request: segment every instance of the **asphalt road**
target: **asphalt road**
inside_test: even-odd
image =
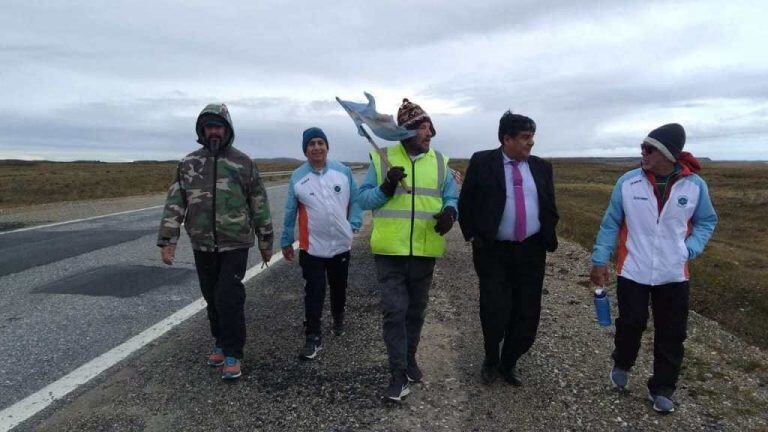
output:
[[[154,208],[143,211],[0,235],[0,344],[3,348],[5,360],[0,363],[0,410],[7,407],[62,377],[83,364],[120,344],[200,297],[191,249],[186,234],[182,235],[174,266],[168,267],[161,263],[155,241],[162,208]],[[287,184],[268,187],[268,194],[277,240],[282,232],[283,208]],[[261,263],[260,255],[253,248],[249,258],[249,268]],[[279,245],[276,239],[275,252]]]

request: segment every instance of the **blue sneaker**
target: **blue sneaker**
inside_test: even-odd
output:
[[[222,349],[218,347],[214,347],[213,351],[209,355],[207,361],[208,366],[217,367],[224,365],[225,357]]]
[[[653,409],[657,412],[661,414],[667,414],[671,413],[675,411],[674,402],[669,398],[665,396],[661,395],[654,395],[649,392],[648,397],[653,403]]]
[[[614,387],[623,390],[628,390],[629,371],[613,366],[610,373],[610,379]]]
[[[222,379],[227,380],[233,380],[239,378],[241,375],[241,364],[239,360],[233,357],[225,357],[224,365],[222,369]]]

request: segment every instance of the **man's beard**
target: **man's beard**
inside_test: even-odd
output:
[[[218,155],[224,146],[224,143],[222,137],[215,135],[206,138],[206,146],[210,152],[214,155]]]
[[[429,145],[430,141],[425,140],[419,141],[418,137],[411,137],[402,143],[405,144],[406,148],[413,152],[417,154],[425,153],[429,151]]]

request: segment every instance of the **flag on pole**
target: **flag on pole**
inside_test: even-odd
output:
[[[346,101],[336,98],[339,103],[346,111],[354,121],[358,128],[358,132],[362,137],[367,137],[367,133],[362,127],[363,124],[367,125],[376,136],[384,140],[391,141],[400,141],[415,136],[416,132],[397,125],[391,115],[377,113],[374,96],[366,92],[365,95],[369,103],[361,103]]]

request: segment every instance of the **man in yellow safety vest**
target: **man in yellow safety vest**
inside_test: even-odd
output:
[[[435,129],[429,116],[420,106],[405,99],[398,111],[398,124],[415,132],[415,136],[382,150],[386,155],[386,161],[378,152],[370,152],[371,164],[358,197],[360,208],[373,211],[373,230],[370,242],[375,261],[380,288],[383,317],[383,334],[388,353],[391,378],[385,397],[392,401],[399,402],[409,393],[408,382],[420,382],[422,375],[415,357],[423,324],[436,258],[443,255],[445,248],[444,236],[452,227],[457,218],[458,193],[456,183],[448,167],[448,158],[430,147],[431,138],[435,136]],[[407,186],[408,190],[399,185],[402,179]]]

